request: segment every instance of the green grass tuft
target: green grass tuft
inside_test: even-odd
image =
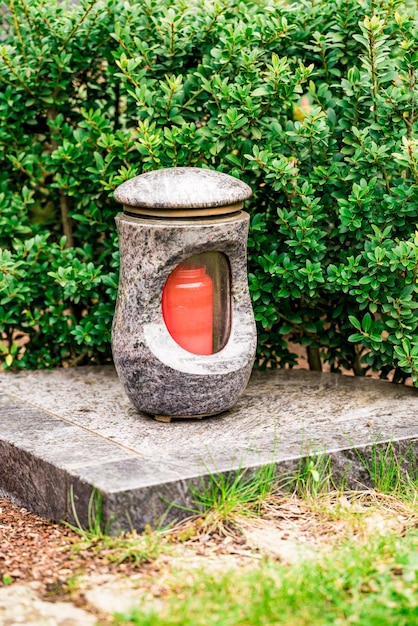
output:
[[[155,560],[158,556],[162,535],[148,527],[139,535],[135,530],[117,535],[110,535],[103,518],[103,500],[102,495],[98,490],[94,489],[89,501],[88,512],[88,527],[82,525],[77,514],[72,491],[70,495],[73,515],[76,524],[65,523],[79,537],[74,542],[72,548],[74,552],[90,551],[101,556],[110,562],[117,565],[127,561],[137,565]]]
[[[205,528],[210,531],[222,531],[229,525],[234,524],[234,520],[239,516],[260,515],[262,503],[277,489],[277,483],[276,465],[272,463],[256,469],[240,469],[226,473],[210,474],[203,479],[200,486],[191,490],[194,506],[191,512],[205,517]]]
[[[415,497],[418,484],[418,464],[412,442],[405,452],[400,454],[396,449],[395,445],[391,441],[386,444],[373,444],[370,459],[358,450],[357,455],[367,471],[375,489],[388,494],[393,493],[405,498]]]

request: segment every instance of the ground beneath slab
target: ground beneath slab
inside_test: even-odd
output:
[[[137,562],[132,558],[120,562],[108,560],[108,540],[86,542],[84,537],[63,526],[43,520],[5,499],[0,499],[0,623],[9,626],[19,623],[29,623],[34,626],[87,626],[113,624],[113,614],[131,611],[146,598],[146,606],[160,608],[177,587],[178,582],[191,578],[201,571],[222,575],[229,570],[255,569],[266,559],[290,566],[307,559],[311,561],[322,557],[340,543],[366,542],[368,536],[390,532],[400,536],[418,524],[416,504],[370,490],[361,492],[332,492],[305,499],[294,494],[269,496],[262,503],[257,515],[232,516],[228,523],[213,526],[210,515],[193,516],[156,537],[158,548],[150,559]],[[119,547],[119,557],[123,558],[123,550]]]

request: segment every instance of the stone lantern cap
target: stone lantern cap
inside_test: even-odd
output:
[[[229,175],[216,171],[206,169],[190,167],[174,167],[147,172],[123,183],[115,191],[114,196],[117,201],[123,203],[125,212],[136,215],[163,217],[209,217],[237,212],[242,208],[243,201],[252,195],[252,190],[247,184]]]

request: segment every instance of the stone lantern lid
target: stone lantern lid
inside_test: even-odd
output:
[[[116,200],[124,204],[124,208],[127,213],[147,216],[172,217],[208,217],[233,213],[241,209],[243,201],[251,196],[252,190],[248,185],[238,179],[226,174],[213,170],[190,167],[173,167],[145,173],[123,183],[115,191],[114,196]]]

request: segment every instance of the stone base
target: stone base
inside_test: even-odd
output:
[[[412,457],[407,451],[418,451],[418,390],[381,381],[304,371],[283,370],[253,374],[245,394],[231,410],[220,415],[199,420],[174,420],[170,423],[160,423],[151,417],[136,411],[125,395],[113,368],[109,366],[0,374],[0,492],[40,515],[56,520],[73,519],[72,507],[83,523],[87,523],[88,504],[94,491],[102,495],[104,516],[116,529],[134,527],[140,530],[146,525],[166,524],[187,515],[187,508],[193,508],[189,486],[199,487],[209,474],[224,473],[276,463],[279,473],[296,470],[306,455],[324,453],[330,456],[334,477],[344,477],[350,488],[371,484],[365,466],[377,449],[391,441],[406,468]]]

